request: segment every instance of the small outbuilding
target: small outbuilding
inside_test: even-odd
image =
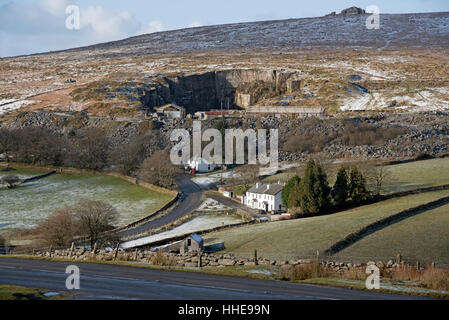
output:
[[[195,158],[193,159],[188,161],[187,166],[189,168],[196,173],[204,173],[213,172],[215,169],[215,165],[210,163],[204,159],[202,158]]]
[[[222,192],[223,196],[224,196],[228,198],[234,198],[235,196],[234,192],[232,187],[219,187],[218,189],[221,194]]]
[[[159,117],[165,117],[170,120],[177,119],[181,119],[185,117],[186,115],[186,109],[183,107],[173,104],[170,104],[163,106],[156,109],[156,115]]]
[[[183,240],[183,241],[180,248],[180,252],[181,254],[190,253],[195,253],[202,252],[204,248],[204,239],[200,236],[197,234],[192,234],[192,235]]]

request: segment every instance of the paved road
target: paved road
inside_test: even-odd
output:
[[[166,214],[160,217],[140,225],[135,228],[123,231],[118,234],[121,236],[129,236],[142,234],[146,231],[159,228],[163,226],[171,223],[188,214],[192,212],[200,206],[203,199],[203,195],[202,191],[198,185],[192,182],[188,176],[184,175],[177,178],[177,183],[179,187],[183,192],[185,196],[185,198],[178,207]]]
[[[222,196],[214,194],[207,195],[208,198],[211,198],[225,205],[234,209],[238,209],[248,213],[255,218],[260,217],[257,210],[248,207],[244,205],[229,198]]]
[[[419,299],[423,298],[374,292],[350,290],[348,289],[252,279],[173,271],[153,270],[141,268],[120,266],[78,263],[81,275],[80,285],[81,289],[72,299],[131,299],[154,300],[325,300],[330,299],[335,300],[391,300]],[[49,290],[60,292],[65,291],[65,283],[67,276],[65,270],[69,263],[31,260],[0,258],[0,284],[17,285]]]

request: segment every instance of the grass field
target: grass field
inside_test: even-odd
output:
[[[392,199],[331,215],[325,216],[249,226],[208,234],[204,238],[224,241],[226,248],[225,252],[232,253],[238,256],[252,257],[256,248],[260,256],[271,259],[288,260],[293,259],[310,258],[316,255],[317,250],[323,252],[333,244],[349,234],[383,218],[390,216],[401,211],[449,196],[449,191],[442,191],[425,193]],[[370,258],[357,254],[345,256],[348,261],[359,259],[365,260]],[[415,245],[412,229],[409,235],[409,244]],[[385,257],[385,253],[380,246],[377,254]],[[438,253],[441,256],[448,255],[447,251]],[[433,258],[434,251],[431,256],[426,258]],[[394,255],[388,258],[394,258]]]
[[[410,262],[419,261],[423,263],[428,263],[435,262],[438,264],[449,265],[449,205],[447,205],[421,214],[402,221],[370,235],[339,253],[343,256],[350,256],[354,257],[361,256],[375,258],[382,260],[387,260],[399,253],[402,255],[405,260]]]
[[[49,300],[60,299],[59,294],[54,293],[54,294],[47,291],[43,291],[38,289],[22,287],[18,286],[0,285],[0,301],[3,300]]]
[[[119,213],[118,225],[124,225],[142,218],[157,210],[170,200],[172,196],[155,192],[115,177],[98,175],[77,175],[57,174],[48,178],[23,185],[13,189],[6,189],[0,190],[0,226],[7,228],[27,228],[33,226],[57,209],[74,204],[85,199],[94,200],[102,200],[114,206]],[[17,175],[23,179],[44,173],[42,171],[22,169],[6,173]]]
[[[449,184],[449,157],[442,158],[427,160],[410,162],[396,165],[391,165],[385,166],[388,170],[388,177],[384,186],[383,194],[385,194],[422,188]],[[264,182],[275,183],[279,180],[285,182],[296,173],[302,172],[304,166],[302,165],[301,167],[288,170],[271,177],[266,178]],[[329,182],[333,184],[337,171],[340,165],[333,165],[325,167],[328,174]]]
[[[436,159],[418,161],[396,165],[388,166],[390,176],[386,185],[386,193],[410,190],[420,188],[449,184],[449,158],[440,158]]]

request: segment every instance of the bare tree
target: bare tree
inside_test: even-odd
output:
[[[102,169],[108,165],[108,147],[109,143],[106,134],[103,130],[95,128],[86,128],[81,136],[74,137],[71,142],[72,144],[71,152],[66,156],[66,163],[76,167],[97,170]]]
[[[5,184],[6,184],[8,188],[12,188],[16,186],[17,183],[21,181],[20,178],[14,175],[8,175],[1,178],[0,179],[0,183]]]
[[[129,143],[115,147],[110,154],[110,159],[111,163],[117,165],[123,174],[128,175],[135,173],[138,169],[138,168],[145,159],[153,154],[163,146],[163,140],[157,132],[150,131],[145,134],[140,135],[130,140]]]
[[[14,137],[11,131],[5,128],[0,128],[0,154],[3,154],[6,160],[6,162],[9,162],[9,152],[12,150],[14,142]]]
[[[112,206],[102,201],[95,201],[87,200],[82,202],[77,206],[73,208],[75,218],[78,224],[78,228],[80,235],[88,237],[92,248],[96,242],[97,242],[101,233],[113,229],[113,225],[117,222],[118,216],[117,210]]]
[[[373,193],[377,196],[379,196],[382,192],[386,183],[387,183],[391,176],[391,174],[387,167],[380,165],[382,166],[374,166],[370,167],[366,170],[366,174],[368,178],[369,184],[372,185]]]
[[[246,186],[253,184],[257,181],[259,180],[260,168],[259,166],[255,165],[248,165],[237,168],[235,171],[236,173],[236,179],[239,180],[237,183],[243,184]]]
[[[43,241],[47,245],[51,245],[57,247],[64,247],[69,246],[76,236],[78,227],[74,215],[74,209],[70,207],[67,207],[56,211],[52,214],[45,220],[36,227],[35,230],[38,235],[39,239]]]
[[[176,176],[179,172],[179,168],[178,168],[171,164],[169,155],[167,151],[156,151],[151,157],[144,160],[141,166],[138,174],[139,178],[152,184],[162,187],[172,189],[176,187],[175,180],[174,180]]]

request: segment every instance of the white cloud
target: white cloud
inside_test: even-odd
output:
[[[140,24],[129,12],[125,11],[118,12],[99,6],[89,6],[87,9],[81,10],[81,30],[88,31],[93,39],[97,39],[103,41],[115,40],[133,35],[139,30]]]
[[[201,22],[196,21],[194,22],[193,22],[186,27],[189,28],[202,27],[203,25],[202,26]]]
[[[80,7],[80,14],[81,30],[67,30],[66,25],[66,5],[70,4],[68,0],[40,0],[33,4],[26,4],[21,1],[14,0],[0,5],[0,56],[9,56],[65,49],[121,39],[136,35],[142,28],[142,24],[129,12],[109,9],[101,6]]]
[[[40,6],[46,11],[54,15],[62,14],[65,10],[65,8],[69,5],[67,0],[40,0]]]
[[[140,30],[138,34],[145,34],[159,32],[164,31],[165,29],[164,25],[159,21],[150,21],[147,25],[143,26],[141,30]]]

